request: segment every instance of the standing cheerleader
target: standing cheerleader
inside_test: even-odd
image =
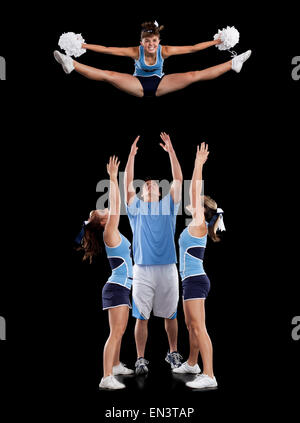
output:
[[[240,72],[244,62],[251,56],[251,49],[224,63],[198,71],[194,71],[165,75],[163,71],[164,60],[174,55],[193,53],[217,45],[222,50],[227,49],[237,43],[239,38],[238,31],[234,28],[227,28],[215,35],[215,40],[203,42],[190,46],[161,46],[160,41],[160,33],[163,28],[156,22],[144,22],[142,26],[140,46],[124,48],[85,44],[83,39],[79,34],[69,33],[62,35],[59,44],[69,55],[65,55],[56,50],[54,54],[55,59],[60,63],[67,74],[74,70],[90,79],[107,82],[131,95],[139,97],[148,97],[161,96],[184,88],[197,81],[214,79],[231,70]],[[133,75],[99,69],[82,64],[69,56],[73,55],[77,57],[84,53],[87,49],[96,52],[129,57],[135,61],[135,70]]]
[[[98,210],[91,211],[88,221],[85,222],[82,235],[81,246],[85,253],[83,258],[91,261],[93,257],[99,254],[103,238],[107,255],[112,271],[112,273],[102,290],[102,298],[103,310],[108,310],[110,333],[104,348],[103,359],[104,374],[99,386],[106,389],[120,389],[125,388],[125,385],[119,382],[115,377],[117,375],[126,375],[134,373],[133,370],[126,368],[124,364],[120,362],[120,351],[122,338],[127,326],[129,311],[131,307],[130,298],[130,293],[132,281],[132,271],[131,248],[130,242],[120,233],[118,229],[120,216],[120,195],[117,176],[118,172],[119,162],[117,157],[112,156],[107,165],[107,171],[110,177],[110,186],[109,195],[110,209]]]
[[[216,202],[209,197],[201,195],[202,187],[202,170],[209,154],[207,145],[202,143],[201,148],[197,147],[197,151],[193,175],[190,188],[190,195],[191,205],[187,208],[192,214],[192,221],[188,227],[184,229],[179,238],[180,256],[180,274],[182,279],[183,293],[183,305],[186,324],[189,332],[190,352],[189,359],[179,367],[172,370],[175,373],[186,373],[199,374],[194,381],[185,383],[189,388],[217,388],[217,382],[213,372],[213,353],[211,341],[206,329],[205,320],[205,301],[210,289],[210,282],[204,270],[203,263],[204,255],[207,239],[207,233],[215,242],[220,240],[216,233],[218,228],[223,230],[226,228],[219,225],[222,220],[221,209],[217,209]],[[203,373],[200,374],[200,369],[197,363],[199,351],[201,355],[203,366]]]

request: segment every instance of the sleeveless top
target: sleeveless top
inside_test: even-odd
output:
[[[153,65],[147,65],[145,62],[144,47],[140,45],[139,48],[139,57],[135,62],[135,71],[133,75],[135,76],[148,77],[153,76],[157,76],[160,78],[164,75],[163,68],[164,59],[162,58],[161,51],[162,47],[159,45],[156,53],[157,57],[156,63]]]
[[[204,255],[207,242],[207,234],[202,237],[196,237],[191,235],[187,226],[182,232],[179,238],[180,262],[179,268],[182,281],[183,280],[191,276],[202,275],[206,274],[204,270],[203,263]]]
[[[127,238],[120,233],[121,241],[119,245],[115,247],[110,247],[105,244],[105,248],[107,255],[112,271],[112,273],[107,282],[114,283],[118,284],[130,289],[132,284],[133,270],[131,255],[131,245]]]

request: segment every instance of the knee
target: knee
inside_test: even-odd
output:
[[[118,340],[122,338],[125,332],[126,328],[125,326],[121,325],[112,329],[110,333],[110,336],[115,339]]]
[[[104,80],[112,82],[114,82],[116,78],[117,74],[117,73],[113,71],[106,70],[102,72],[104,72]]]
[[[196,81],[198,74],[199,76],[199,71],[191,71],[189,72],[188,73],[188,78],[189,78],[191,82]]]
[[[194,321],[188,321],[186,322],[187,328],[188,330],[191,335],[195,337],[199,336],[204,333],[205,333],[205,327],[198,322]]]

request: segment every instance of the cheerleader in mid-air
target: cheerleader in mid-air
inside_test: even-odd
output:
[[[190,46],[169,46],[160,44],[160,31],[164,28],[156,22],[144,22],[142,26],[140,46],[134,47],[107,47],[99,45],[86,44],[81,34],[65,33],[60,37],[59,46],[66,51],[67,55],[54,50],[54,57],[60,63],[67,75],[74,70],[89,79],[107,82],[131,95],[138,97],[148,97],[161,96],[184,88],[197,81],[214,79],[231,70],[239,73],[244,62],[251,56],[251,49],[239,55],[233,52],[233,58],[221,64],[201,70],[165,75],[163,71],[164,60],[171,56],[196,52],[215,45],[221,50],[228,50],[239,41],[239,32],[233,27],[227,27],[214,36],[214,40]],[[129,57],[135,61],[135,71],[133,75],[95,68],[82,64],[70,56],[78,57],[88,49],[96,52]]]
[[[130,298],[130,294],[132,282],[132,271],[131,244],[118,230],[120,215],[120,195],[117,177],[119,164],[118,159],[113,155],[107,165],[107,171],[110,177],[110,181],[109,200],[110,208],[102,210],[93,210],[90,214],[88,221],[85,221],[81,232],[77,237],[76,241],[84,252],[84,259],[88,259],[92,262],[93,257],[99,254],[103,240],[105,247],[106,253],[112,269],[112,273],[102,290],[102,300],[103,310],[108,310],[110,333],[104,348],[103,359],[104,374],[99,386],[103,389],[122,389],[126,386],[115,378],[116,375],[125,375],[134,374],[133,370],[127,368],[124,364],[120,362],[120,351],[122,338],[127,326],[129,311],[131,307]]]

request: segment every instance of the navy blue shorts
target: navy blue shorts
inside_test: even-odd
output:
[[[188,277],[187,278],[183,280],[182,284],[183,290],[183,299],[184,301],[194,299],[202,299],[207,297],[210,289],[210,281],[206,274],[204,275],[200,275]]]
[[[155,97],[157,89],[163,77],[161,78],[157,76],[144,77],[140,76],[135,76],[138,78],[142,85],[144,92],[144,97]]]
[[[126,305],[131,309],[130,296],[130,290],[127,288],[118,284],[109,282],[104,285],[102,292],[102,303],[103,311],[110,308],[114,308],[119,306]]]

